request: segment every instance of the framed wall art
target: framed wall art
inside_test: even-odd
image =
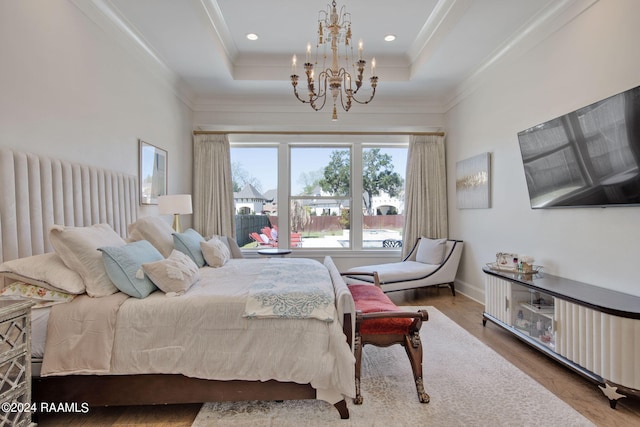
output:
[[[490,153],[487,152],[458,162],[456,164],[456,187],[457,205],[458,209],[491,208],[490,191]]]
[[[140,205],[158,205],[158,197],[167,194],[167,168],[168,162],[167,155],[167,151],[139,139],[139,173],[140,195]]]

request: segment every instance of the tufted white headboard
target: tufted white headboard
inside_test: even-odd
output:
[[[127,234],[127,225],[137,220],[138,198],[137,177],[98,168],[0,148],[0,262],[52,251],[48,236],[50,225],[57,224],[71,226],[84,226],[100,223],[109,223],[124,239]]]

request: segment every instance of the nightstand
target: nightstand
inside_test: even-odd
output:
[[[31,323],[31,301],[25,301],[0,299],[0,404],[2,408],[0,412],[0,425],[20,427],[32,425],[30,408],[31,402],[31,339],[30,335]]]

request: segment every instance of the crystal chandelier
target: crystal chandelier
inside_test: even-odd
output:
[[[338,101],[345,111],[349,111],[353,101],[360,104],[367,104],[374,98],[378,80],[375,74],[375,58],[372,58],[370,83],[372,90],[368,100],[360,100],[355,97],[363,84],[363,75],[366,63],[362,56],[363,50],[363,41],[359,41],[357,62],[354,55],[351,40],[351,17],[343,5],[338,15],[335,0],[332,5],[328,5],[326,10],[319,11],[318,24],[318,36],[316,48],[316,57],[313,63],[311,56],[311,45],[307,44],[306,59],[304,65],[304,69],[307,79],[308,99],[301,98],[298,92],[297,57],[293,54],[291,81],[296,98],[303,103],[308,103],[317,112],[325,106],[328,92],[333,99],[333,111],[332,120],[337,121],[337,108]],[[313,64],[318,64],[319,56],[322,61],[322,70],[316,77]],[[330,67],[325,67],[328,57],[327,49],[331,49],[331,63]],[[339,53],[339,48],[344,49],[343,57]],[[341,66],[340,59],[345,60]]]

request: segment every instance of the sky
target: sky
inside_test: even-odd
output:
[[[260,191],[264,193],[269,190],[277,188],[277,147],[241,147],[234,146],[231,150],[231,163],[239,162],[248,176],[253,177],[260,183]],[[299,180],[302,174],[323,170],[330,160],[330,153],[336,149],[345,149],[341,147],[293,147],[291,157],[292,194],[300,194],[305,184]],[[394,171],[400,173],[404,178],[406,166],[406,147],[401,148],[381,148],[381,152],[392,155],[394,166]]]

